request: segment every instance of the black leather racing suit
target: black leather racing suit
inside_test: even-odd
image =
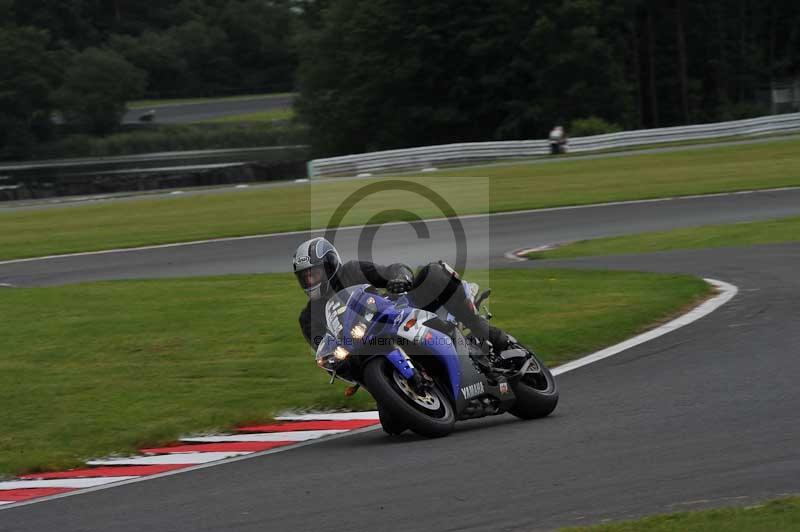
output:
[[[352,260],[342,265],[336,275],[331,281],[331,287],[326,296],[317,300],[310,300],[299,316],[299,321],[303,334],[308,343],[315,349],[325,334],[326,324],[324,308],[329,298],[343,288],[363,284],[369,284],[377,288],[386,288],[390,281],[404,276],[412,281],[411,296],[420,308],[431,311],[444,307],[458,320],[469,328],[478,336],[487,338],[496,346],[502,347],[507,341],[506,335],[496,328],[489,326],[487,322],[476,313],[474,307],[464,293],[459,275],[443,263],[431,263],[421,269],[415,277],[410,267],[399,263],[383,266],[369,262]]]

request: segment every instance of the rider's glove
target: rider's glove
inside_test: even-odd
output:
[[[407,276],[403,276],[401,275],[387,282],[387,289],[390,293],[397,294],[409,291],[412,287],[412,283],[411,279]]]

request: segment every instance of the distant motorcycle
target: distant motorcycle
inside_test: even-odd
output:
[[[566,153],[565,144],[563,141],[554,140],[550,140],[550,151],[551,155],[558,155]]]
[[[566,149],[568,142],[564,129],[560,126],[557,126],[550,132],[549,137],[550,153],[553,155],[557,155],[566,153]]]
[[[556,407],[559,396],[557,385],[550,371],[536,355],[512,338],[510,348],[498,354],[491,353],[471,334],[466,335],[452,316],[442,309],[438,314],[415,308],[409,295],[382,295],[370,285],[359,285],[346,288],[335,295],[326,305],[326,333],[316,352],[317,364],[331,375],[331,384],[337,377],[352,384],[351,393],[363,385],[376,400],[384,430],[390,434],[398,434],[407,429],[427,437],[440,437],[451,433],[456,421],[508,412],[525,420],[548,416]],[[490,294],[488,290],[476,298],[478,285],[462,282],[463,289],[478,309]]]

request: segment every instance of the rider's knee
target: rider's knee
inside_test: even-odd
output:
[[[415,277],[419,284],[426,283],[438,287],[445,287],[453,281],[453,275],[442,262],[431,262],[420,269],[418,273]]]
[[[444,263],[440,262],[432,262],[420,269],[418,273],[415,277],[415,288],[426,304],[425,306],[434,305],[443,305],[458,289],[461,285],[461,281],[452,269]]]

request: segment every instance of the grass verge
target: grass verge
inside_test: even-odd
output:
[[[741,246],[760,244],[771,244],[800,241],[800,216],[767,221],[714,225],[617,237],[602,238],[580,241],[546,251],[529,253],[527,257],[533,259],[552,259],[588,256],[613,255],[631,253],[645,253],[683,249],[715,248]]]
[[[263,122],[284,121],[292,119],[295,116],[294,111],[290,106],[285,108],[278,108],[262,111],[244,114],[230,115],[202,121],[202,123],[244,123]]]
[[[570,157],[579,157],[587,155],[613,153],[643,150],[649,150],[665,148],[671,148],[700,146],[733,142],[757,140],[779,139],[798,135],[796,132],[779,132],[779,133],[744,135],[736,135],[703,139],[683,140],[626,146],[604,149],[589,153],[568,153],[563,155]]]
[[[497,212],[569,205],[800,185],[800,140],[772,143],[583,161],[566,160],[557,164],[530,164],[484,167],[437,173],[433,176],[404,178],[431,187],[451,203],[458,201],[458,214]],[[249,191],[245,193],[197,196],[30,211],[0,212],[0,259],[21,258],[52,254],[297,230],[323,226],[345,195],[381,179],[336,181]],[[374,201],[346,221],[360,225],[385,208],[383,203]],[[414,213],[423,217],[442,216],[437,208],[414,197]],[[483,176],[490,182],[488,202],[484,188],[470,188],[468,176]],[[311,209],[312,193],[315,209]]]
[[[560,532],[778,532],[800,531],[800,498],[789,498],[768,502],[764,504],[745,508],[725,509],[678,513],[613,524],[607,524],[590,527],[569,528],[561,529]]]
[[[371,408],[372,401],[364,391],[349,400],[343,397],[341,385],[329,386],[300,335],[296,319],[305,297],[291,275],[272,275],[106,282],[61,287],[5,290],[0,302],[3,330],[0,349],[0,475],[80,466],[81,460],[117,452],[130,453],[144,445],[163,444],[189,432],[223,430],[237,424],[263,421],[284,408]],[[498,323],[540,352],[550,364],[557,364],[622,340],[682,310],[710,293],[708,285],[694,277],[646,273],[501,270],[469,276],[494,290],[491,305]],[[517,298],[520,293],[536,297]]]
[[[139,109],[175,105],[198,104],[205,103],[259,100],[267,98],[286,98],[294,95],[294,93],[269,93],[267,94],[244,95],[221,97],[195,98],[162,99],[152,100],[144,100],[132,101],[127,104],[128,109]]]

